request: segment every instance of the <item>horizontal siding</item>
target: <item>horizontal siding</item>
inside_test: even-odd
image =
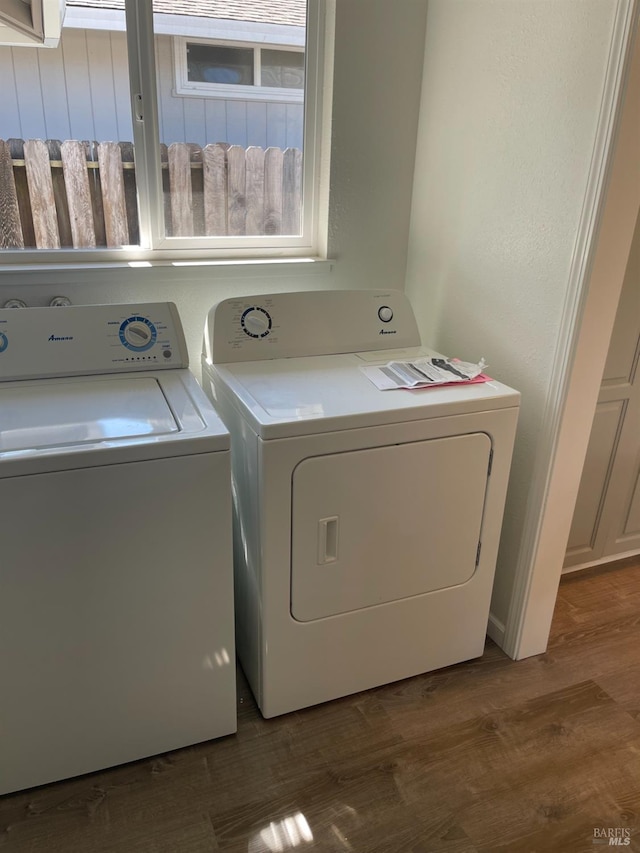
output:
[[[198,139],[187,139],[185,135],[184,99],[171,96],[174,84],[173,61],[171,38],[159,37],[156,40],[156,75],[159,99],[159,128],[161,141],[168,145],[173,142],[198,141]]]
[[[247,112],[247,136],[251,141],[251,145],[263,148],[268,147],[267,119],[267,112],[269,105],[265,102],[253,102],[252,109]],[[302,139],[299,144],[291,147],[301,147]]]
[[[57,51],[48,49],[34,51],[37,55],[40,74],[40,82],[45,123],[45,138],[62,140],[70,138],[71,132],[67,94],[67,89],[63,63]]]
[[[0,48],[0,79],[2,83],[0,87],[0,138],[23,138],[13,66],[13,56],[10,48]],[[8,132],[4,133],[5,127]]]
[[[128,54],[126,40],[123,34],[111,32],[111,59],[113,71],[113,81],[115,96],[115,103],[117,130],[114,140],[123,141],[129,141],[133,140],[132,120],[129,91]]]
[[[254,101],[228,100],[218,98],[176,95],[172,40],[170,36],[157,36],[156,41],[156,72],[158,85],[161,141],[169,144],[174,141],[194,142],[203,146],[209,143],[224,142],[245,147],[252,146],[303,147],[303,106],[299,104],[286,104]]]
[[[132,129],[128,83],[126,39],[125,33],[66,29],[58,49],[44,49],[0,47],[0,138],[71,138],[104,141],[132,141]],[[176,95],[171,36],[157,36],[156,43],[160,134],[162,143],[193,142],[203,146],[209,143],[222,142],[243,146],[302,147],[303,105]]]
[[[46,138],[46,120],[41,89],[38,53],[37,49],[25,47],[12,49],[13,69],[15,76],[11,82],[15,87],[20,117],[20,123],[24,138]]]
[[[93,105],[91,93],[89,70],[89,61],[86,37],[84,31],[68,31],[61,41],[61,45],[55,51],[63,65],[67,91],[71,129],[71,138],[92,140],[96,138],[93,117]]]
[[[114,73],[111,52],[111,34],[106,31],[95,30],[84,33],[87,43],[87,54],[89,61],[89,79],[93,112],[93,124],[94,132],[91,138],[100,141],[118,141],[118,132],[115,88],[114,83]],[[128,93],[120,93],[121,97],[126,94],[128,99]]]
[[[205,130],[206,138],[213,143],[226,141],[226,106],[223,101],[216,99],[207,99],[205,105]]]

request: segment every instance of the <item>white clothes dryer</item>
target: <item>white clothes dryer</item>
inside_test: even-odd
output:
[[[234,545],[238,655],[264,717],[273,716],[482,655],[496,558],[519,405],[519,393],[498,382],[418,390],[378,391],[360,367],[424,354],[410,302],[399,291],[334,291],[277,294],[227,299],[210,309],[204,335],[203,384],[231,433],[234,494]]]
[[[0,794],[89,772],[235,732],[236,717],[229,434],[189,370],[186,344],[174,304],[149,304],[0,310]]]

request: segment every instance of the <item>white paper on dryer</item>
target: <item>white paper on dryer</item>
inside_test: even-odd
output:
[[[370,381],[381,390],[404,389],[414,389],[456,383],[480,381],[487,366],[483,358],[476,364],[438,356],[416,358],[412,361],[391,361],[384,365],[376,366],[364,366],[360,368]]]

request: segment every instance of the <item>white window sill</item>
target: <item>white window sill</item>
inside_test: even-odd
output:
[[[50,275],[57,272],[127,270],[161,269],[165,273],[169,271],[196,269],[208,270],[217,277],[255,277],[309,274],[329,274],[333,271],[334,260],[310,257],[271,258],[217,259],[202,260],[184,259],[150,261],[146,260],[79,262],[4,264],[0,263],[0,285],[4,284],[4,279],[19,277],[25,274],[39,274]]]
[[[245,86],[219,85],[203,83],[191,83],[187,84],[179,83],[172,92],[174,96],[184,97],[211,98],[225,101],[230,100],[250,101],[276,103],[289,103],[303,105],[304,101],[304,92],[300,90],[294,90],[254,86]]]

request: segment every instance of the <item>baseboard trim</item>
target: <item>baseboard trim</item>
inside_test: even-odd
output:
[[[640,549],[637,549],[629,551],[615,554],[600,558],[596,560],[584,563],[574,566],[565,567],[562,571],[562,575],[565,575],[584,570],[598,566],[620,561],[631,557],[640,556]]]
[[[505,631],[505,625],[496,617],[490,612],[487,630],[487,634],[495,643],[503,648]]]

